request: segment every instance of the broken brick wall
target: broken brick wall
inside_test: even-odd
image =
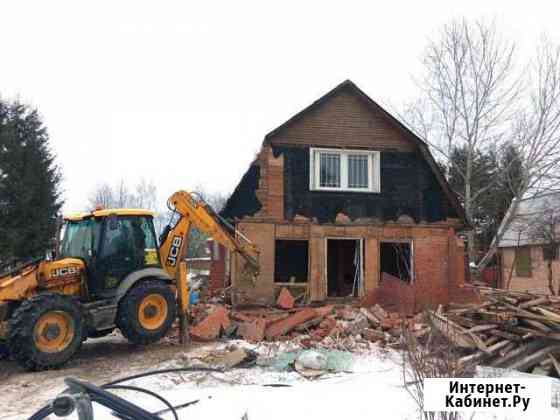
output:
[[[238,229],[257,245],[260,251],[259,259],[261,271],[256,283],[243,283],[239,278],[242,259],[238,258],[232,273],[234,277],[233,284],[246,303],[270,303],[274,302],[278,289],[285,285],[275,282],[274,275],[275,255],[275,239],[300,239],[309,240],[308,301],[323,301],[328,299],[326,267],[326,239],[353,239],[364,238],[364,286],[365,292],[362,298],[370,303],[377,302],[389,305],[399,305],[416,310],[420,310],[449,302],[451,296],[458,293],[458,287],[464,280],[465,273],[464,258],[461,251],[455,251],[458,247],[456,234],[446,226],[390,224],[376,226],[372,225],[322,225],[311,223],[270,223],[254,221],[244,221],[237,224]],[[398,240],[411,241],[413,248],[413,259],[414,279],[408,287],[389,287],[385,291],[381,281],[379,245],[381,241],[395,241]]]
[[[381,281],[376,293],[375,302],[383,304],[386,309],[390,309],[400,313],[410,314],[415,312],[416,308],[415,289],[414,285],[402,281],[398,278],[386,273],[381,273]]]
[[[209,289],[211,293],[223,288],[227,287],[226,266],[227,249],[222,245],[209,238],[207,242],[210,253],[210,266]]]
[[[260,251],[261,272],[256,282],[248,282],[240,277],[242,260],[238,258],[230,262],[232,282],[238,292],[240,301],[272,303],[281,284],[274,280],[275,248],[276,238],[308,240],[308,301],[321,301],[327,299],[326,238],[352,239],[363,238],[365,244],[364,273],[364,300],[379,300],[380,274],[380,242],[394,239],[413,242],[414,278],[412,284],[414,307],[420,309],[449,301],[451,295],[457,292],[455,285],[464,281],[464,269],[458,255],[455,233],[448,231],[463,225],[456,207],[415,141],[380,110],[370,105],[351,85],[338,90],[285,125],[267,135],[259,153],[226,205],[222,215],[236,224],[237,228],[253,241]],[[309,147],[328,147],[380,151],[381,155],[381,193],[357,193],[337,191],[309,191]]]

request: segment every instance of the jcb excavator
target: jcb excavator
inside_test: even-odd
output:
[[[168,206],[175,214],[162,233],[158,247],[153,221],[154,212],[137,209],[104,209],[69,216],[64,219],[63,232],[58,254],[54,260],[36,261],[0,277],[0,340],[11,356],[27,369],[38,370],[59,366],[64,363],[75,353],[86,338],[103,336],[118,328],[129,341],[139,344],[149,344],[157,341],[168,332],[177,315],[177,299],[186,288],[186,276],[179,275],[179,265],[186,253],[190,228],[194,226],[245,259],[245,276],[256,276],[258,272],[258,251],[252,243],[216,214],[211,207],[196,195],[179,190],[168,199]]]

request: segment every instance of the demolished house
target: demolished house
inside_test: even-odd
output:
[[[227,255],[223,256],[226,268],[212,273],[214,283],[230,283],[237,303],[272,303],[282,288],[288,288],[292,295],[306,302],[318,302],[340,298],[350,298],[402,307],[409,311],[462,298],[466,270],[463,241],[457,237],[457,231],[468,227],[464,212],[456,196],[449,186],[425,143],[350,81],[345,81],[265,136],[261,149],[224,207],[221,215],[229,220],[260,249],[260,274],[254,283],[241,276],[241,262]]]

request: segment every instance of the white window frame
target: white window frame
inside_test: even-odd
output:
[[[380,192],[380,151],[373,151],[342,149],[316,148],[311,147],[310,150],[310,166],[309,187],[311,191],[346,191],[353,192],[376,193]],[[339,155],[341,164],[340,173],[340,187],[320,187],[320,153],[333,153]],[[348,155],[364,155],[368,156],[368,188],[348,188]]]

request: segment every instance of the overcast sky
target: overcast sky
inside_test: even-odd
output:
[[[165,1],[90,1],[40,1],[1,1],[0,6],[0,97],[17,98],[38,107],[48,128],[54,150],[64,173],[65,211],[84,209],[89,192],[102,182],[116,183],[121,179],[132,185],[142,178],[156,183],[162,206],[170,192],[202,185],[209,191],[231,192],[257,152],[265,134],[345,79],[350,79],[378,102],[399,104],[416,94],[410,77],[420,71],[419,58],[427,41],[444,23],[455,17],[495,18],[505,35],[517,41],[522,60],[529,59],[533,45],[544,31],[554,42],[560,42],[559,1],[475,1],[407,1],[317,2]]]

